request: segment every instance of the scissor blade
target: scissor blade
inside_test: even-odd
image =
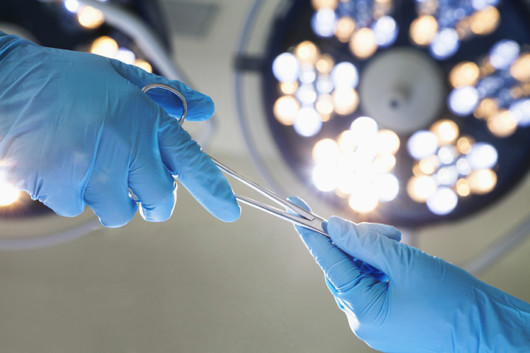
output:
[[[265,212],[292,223],[309,229],[329,237],[323,228],[323,224],[325,220],[312,214],[312,219],[306,219],[300,216],[295,214],[291,214],[266,204],[241,195],[235,195],[237,200],[248,205]]]
[[[317,223],[319,220],[326,221],[316,216],[312,213],[297,205],[292,203],[274,192],[265,188],[254,182],[244,177],[235,171],[223,164],[218,161],[213,157],[209,156],[216,165],[223,171],[254,190],[259,193],[273,201],[279,205],[301,216],[309,221],[315,220]],[[274,209],[274,208],[262,203],[259,203],[267,207]],[[245,197],[249,202],[251,199]],[[248,204],[250,203],[241,200]]]

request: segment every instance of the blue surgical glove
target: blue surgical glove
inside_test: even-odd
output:
[[[437,352],[530,352],[530,305],[480,281],[465,271],[439,258],[434,257],[399,242],[400,234],[398,230],[388,225],[363,223],[355,224],[337,217],[331,217],[326,225],[329,238],[301,227],[296,228],[302,239],[324,273],[327,284],[341,309],[345,312],[352,330],[357,336],[371,347],[384,352]],[[386,273],[387,279],[381,280],[361,270],[353,258],[359,259]]]
[[[215,216],[224,221],[233,221],[239,217],[240,210],[228,182],[212,161],[179,125],[175,118],[182,115],[182,107],[179,101],[161,93],[144,94],[140,88],[149,83],[164,83],[176,88],[185,96],[188,104],[188,120],[200,121],[212,117],[214,106],[210,98],[190,89],[180,82],[168,80],[114,60],[90,54],[41,47],[20,38],[0,32],[0,177],[44,203],[58,214],[64,216],[77,216],[89,205],[105,226],[116,227],[126,224],[135,214],[138,205],[130,197],[129,188],[139,198],[141,215],[148,221],[165,221],[171,216],[176,201],[176,183],[171,175],[177,175],[179,180],[200,203]]]

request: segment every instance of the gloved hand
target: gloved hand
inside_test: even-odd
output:
[[[140,201],[142,216],[149,221],[164,221],[172,215],[176,197],[176,183],[171,175],[177,175],[179,180],[200,203],[215,216],[224,221],[233,221],[239,217],[240,209],[226,179],[212,161],[168,113],[176,117],[182,114],[181,102],[159,93],[143,93],[140,88],[149,83],[163,83],[171,85],[184,95],[188,104],[187,119],[197,121],[210,118],[215,107],[210,98],[189,88],[177,81],[171,81],[117,61],[90,54],[40,47],[28,41],[0,32],[0,177],[39,200],[62,216],[75,216],[81,213],[87,204],[96,213],[103,225],[113,227],[125,225],[134,215],[138,206],[129,196],[129,187]]]
[[[465,271],[445,261],[398,242],[400,237],[399,231],[391,226],[365,223],[355,224],[336,217],[331,217],[326,225],[329,238],[301,227],[295,227],[307,247],[323,271],[329,288],[341,309],[345,312],[352,330],[357,336],[371,347],[384,352],[512,352],[530,352],[530,305],[480,281]],[[357,258],[384,272],[388,280],[379,280],[369,273],[360,270],[352,258]],[[308,207],[298,200],[301,206]]]

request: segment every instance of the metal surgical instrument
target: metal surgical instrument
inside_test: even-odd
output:
[[[327,221],[323,218],[295,204],[273,192],[244,177],[230,168],[226,166],[210,156],[212,160],[223,172],[244,184],[274,202],[288,210],[286,211],[242,195],[235,194],[236,199],[241,203],[243,203],[292,223],[309,229],[324,235],[328,236],[324,228]],[[183,107],[183,111],[182,116],[177,120],[182,127],[187,115],[187,103],[185,98],[181,92],[170,86],[165,84],[154,83],[143,86],[142,91],[145,93],[152,89],[159,88],[170,92],[176,95],[182,103]]]

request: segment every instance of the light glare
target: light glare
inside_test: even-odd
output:
[[[20,191],[16,189],[13,185],[4,181],[0,181],[0,207],[3,207],[8,206],[14,203],[19,199],[20,195]]]

